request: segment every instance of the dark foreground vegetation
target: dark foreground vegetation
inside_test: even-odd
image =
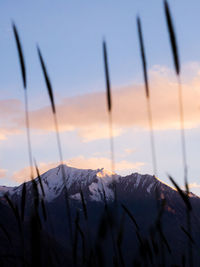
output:
[[[180,193],[159,181],[153,176],[143,175],[138,184],[138,174],[122,177],[109,184],[104,191],[104,186],[98,188],[99,199],[94,200],[91,196],[90,185],[97,183],[97,177],[94,176],[92,181],[82,184],[81,190],[75,179],[67,188],[63,188],[56,198],[50,201],[45,195],[48,191],[43,190],[44,177],[48,177],[48,172],[37,179],[22,185],[16,189],[14,194],[7,194],[1,198],[0,209],[3,215],[0,219],[0,266],[106,266],[199,266],[200,260],[200,199],[192,194],[189,198],[183,190]],[[191,229],[188,233],[188,211],[191,216]],[[113,194],[111,199],[107,193],[108,188]],[[60,173],[64,164],[56,168]],[[68,197],[68,203],[66,203],[66,189]],[[151,190],[147,190],[151,184]]]
[[[200,225],[199,221],[200,211],[200,199],[194,196],[190,197],[187,180],[187,167],[184,130],[184,122],[180,76],[180,66],[176,40],[168,5],[164,0],[164,7],[170,42],[172,49],[175,69],[179,83],[180,126],[181,131],[183,165],[184,171],[185,191],[181,190],[174,180],[169,177],[177,191],[170,189],[163,191],[156,187],[153,194],[149,195],[142,191],[133,190],[133,185],[131,181],[125,186],[122,181],[114,181],[110,186],[114,195],[113,202],[108,199],[103,187],[99,192],[102,201],[91,201],[88,195],[88,188],[79,186],[76,192],[80,194],[80,200],[71,198],[72,189],[66,186],[66,176],[64,172],[62,150],[59,134],[59,126],[57,122],[56,106],[54,101],[53,92],[44,61],[39,46],[37,49],[52,108],[61,166],[62,177],[64,186],[61,194],[55,201],[47,202],[43,188],[43,183],[36,164],[35,165],[38,175],[37,181],[33,179],[33,159],[31,147],[28,106],[28,99],[26,77],[26,69],[21,45],[16,26],[13,23],[13,29],[18,51],[23,81],[25,104],[25,112],[31,182],[23,184],[21,192],[17,199],[7,194],[1,198],[0,205],[1,214],[0,223],[0,266],[14,266],[18,267],[39,266],[164,266],[200,266]],[[137,21],[139,41],[144,77],[151,142],[153,168],[156,175],[156,154],[154,145],[153,124],[150,101],[150,92],[148,82],[147,65],[140,18],[138,16]],[[103,48],[110,130],[112,168],[114,172],[114,150],[112,134],[112,112],[111,89],[109,78],[108,59],[105,40]]]

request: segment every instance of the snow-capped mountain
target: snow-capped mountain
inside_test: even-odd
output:
[[[123,177],[112,173],[105,170],[103,168],[94,170],[88,169],[80,169],[74,168],[64,165],[60,165],[57,167],[49,170],[40,176],[45,195],[46,201],[52,201],[60,196],[64,191],[65,186],[70,197],[77,200],[80,199],[80,189],[86,193],[86,198],[92,201],[99,201],[103,200],[103,190],[107,199],[111,201],[114,199],[114,194],[113,185],[115,184],[119,190],[128,193],[132,193],[136,191],[140,191],[144,194],[155,194],[156,189],[160,192],[166,193],[169,191],[175,191],[170,187],[163,183],[154,176],[148,175],[142,175],[138,173],[134,173],[128,176]],[[22,189],[23,185],[16,187],[0,187],[0,191],[1,195],[7,193],[11,196],[15,198],[20,197],[22,193]],[[35,180],[37,185],[39,194],[42,195],[42,191],[40,183],[38,176]],[[27,192],[31,193],[32,181],[26,182]]]
[[[114,178],[115,182],[120,175],[113,175],[109,172],[102,169],[93,170],[89,169],[79,169],[71,167],[64,165],[60,165],[57,167],[49,170],[40,176],[40,180],[39,181],[39,177],[35,178],[39,194],[42,195],[42,190],[40,182],[41,181],[45,194],[45,201],[52,201],[60,196],[64,191],[66,186],[68,193],[71,198],[78,199],[78,195],[82,189],[84,191],[88,188],[91,200],[98,200],[99,189],[101,192],[103,187],[107,195],[113,195],[110,191],[109,187]],[[23,184],[17,187],[4,187],[0,188],[1,195],[6,193],[11,196],[15,198],[20,197],[22,193]],[[26,183],[27,192],[31,192],[32,184],[31,180]]]
[[[174,189],[162,182],[157,178],[148,174],[144,175],[137,173],[133,173],[130,175],[124,177],[107,171],[102,168],[94,170],[88,169],[78,169],[64,165],[60,165],[55,168],[49,170],[40,176],[40,178],[35,178],[39,194],[42,195],[41,182],[43,187],[46,201],[50,202],[62,196],[66,193],[65,188],[71,200],[80,200],[80,191],[82,190],[86,199],[89,201],[104,201],[105,196],[108,201],[114,201],[114,186],[121,198],[122,197],[146,197],[151,196],[155,198],[156,194],[161,198],[167,198],[170,202],[170,199],[175,197],[179,194]],[[23,185],[16,187],[0,187],[0,193],[2,197],[6,193],[16,200],[21,198]],[[27,197],[32,197],[31,194],[32,182],[30,181],[26,183]],[[191,194],[191,197],[197,198],[195,195]]]
[[[25,201],[23,207],[23,185],[11,188],[5,187],[0,187],[0,213],[5,215],[0,217],[0,229],[2,225],[7,227],[7,232],[11,233],[16,247],[15,254],[20,244],[17,234],[19,232],[18,225],[25,225],[26,236],[30,236],[31,225],[30,222],[37,205],[37,210],[43,227],[42,232],[44,236],[54,240],[58,255],[65,248],[61,258],[66,254],[68,257],[61,266],[74,266],[68,263],[74,261],[71,257],[70,229],[72,229],[72,236],[76,236],[77,226],[82,237],[89,234],[86,246],[95,248],[102,242],[102,251],[107,257],[105,266],[111,266],[113,251],[112,239],[110,239],[110,227],[112,227],[112,233],[117,241],[123,225],[123,237],[125,241],[122,247],[126,260],[127,266],[132,266],[132,259],[138,257],[139,250],[138,243],[138,233],[143,237],[145,242],[151,242],[152,234],[155,242],[160,242],[160,235],[165,236],[173,254],[168,254],[167,262],[169,267],[173,263],[180,264],[182,258],[182,252],[187,250],[188,239],[187,232],[187,224],[186,207],[184,202],[178,192],[154,176],[146,174],[133,173],[127,176],[122,176],[108,172],[102,168],[94,170],[73,168],[65,165],[59,165],[58,167],[51,169],[35,179],[39,195],[41,196],[36,207],[34,202],[35,196],[33,190],[34,185],[32,181],[26,182],[26,192]],[[200,198],[191,193],[190,198],[192,209],[191,215],[192,235],[197,245],[200,246],[200,232],[199,228],[200,222]],[[0,247],[0,251],[6,251],[10,248],[6,239]],[[13,204],[8,203],[8,199],[3,197],[6,192]],[[69,196],[68,209],[66,205],[66,194]],[[26,241],[26,247],[30,246],[30,240],[28,237]],[[158,217],[162,224],[162,230],[158,226]],[[137,233],[136,234],[134,220],[138,223]],[[49,251],[48,242],[45,241],[46,251]],[[24,220],[19,223],[19,218],[22,218],[24,208]],[[153,266],[161,266],[159,256],[157,259],[159,264]],[[195,258],[198,258],[199,252],[197,249]],[[0,230],[0,232],[0,238],[5,238]],[[69,214],[71,219],[72,224],[70,227]],[[46,196],[43,197],[42,187]],[[45,205],[46,215],[44,215],[44,207]],[[85,214],[87,209],[87,220]],[[64,251],[68,251],[67,255]]]

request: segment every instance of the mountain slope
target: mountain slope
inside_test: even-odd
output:
[[[134,173],[130,175],[123,177],[116,174],[113,175],[102,168],[102,169],[93,170],[89,169],[80,169],[69,167],[65,165],[59,165],[59,166],[48,171],[41,175],[41,179],[45,193],[45,199],[48,201],[52,201],[58,197],[62,193],[65,186],[67,187],[68,193],[72,198],[76,199],[80,199],[79,192],[80,194],[80,190],[87,191],[87,198],[91,200],[97,201],[102,200],[102,191],[105,190],[106,197],[110,200],[114,200],[113,183],[120,185],[121,191],[123,187],[124,192],[132,194],[132,192],[137,191],[144,195],[155,194],[157,189],[158,193],[162,193],[167,195],[175,191],[167,185],[163,183],[155,177],[150,175],[142,175],[138,173]],[[6,192],[10,195],[16,199],[16,198],[21,196],[22,189],[22,185],[12,188],[4,187],[0,187],[1,194]],[[39,193],[42,194],[40,185],[38,177],[35,180],[37,184]],[[28,192],[32,186],[31,182],[26,182]]]
[[[45,194],[43,198],[39,178],[35,179],[40,197],[36,207],[32,181],[26,183],[25,218],[22,224],[26,235],[26,244],[29,255],[30,253],[31,231],[32,219],[36,208],[38,211],[42,226],[39,231],[45,246],[49,249],[46,239],[55,240],[48,245],[52,247],[55,241],[55,250],[66,251],[67,258],[61,266],[73,266],[73,253],[72,248],[76,243],[78,266],[82,266],[83,247],[87,252],[85,256],[89,261],[91,254],[100,261],[99,257],[103,257],[104,262],[99,265],[95,262],[87,266],[113,266],[113,260],[116,250],[120,249],[123,256],[126,260],[125,266],[133,266],[133,262],[141,262],[143,266],[162,266],[164,252],[167,266],[174,264],[181,264],[183,253],[186,258],[186,266],[190,266],[187,260],[188,243],[186,206],[177,191],[162,182],[154,176],[135,173],[123,177],[116,174],[113,175],[103,169],[91,170],[76,169],[65,165],[61,165],[41,175],[41,179]],[[191,216],[192,236],[195,246],[191,243],[195,259],[200,260],[198,249],[200,245],[200,199],[191,193],[190,200],[192,207]],[[0,218],[0,225],[6,226],[14,241],[15,255],[20,247],[20,239],[17,222],[11,208],[7,204],[5,198],[1,197],[2,203],[0,207],[5,215]],[[10,188],[3,188],[2,196],[6,191],[21,217],[22,191],[22,184],[18,187]],[[46,213],[46,219],[43,213],[42,201],[44,198]],[[3,243],[2,247],[6,252],[8,244]],[[69,197],[67,205],[66,198],[66,192]]]

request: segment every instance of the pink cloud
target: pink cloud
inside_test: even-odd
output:
[[[58,113],[59,117],[60,129],[64,131],[77,129],[81,135],[88,136],[88,139],[93,138],[91,134],[101,136],[100,130],[108,126],[108,117],[106,107],[106,101],[105,92],[99,92],[63,99],[57,106]],[[151,101],[154,125],[155,129],[174,129],[179,128],[178,86],[176,81],[167,68],[157,67],[150,71],[150,89]],[[133,127],[148,128],[146,102],[143,85],[131,85],[118,88],[113,90],[113,122],[117,129],[124,127]],[[200,123],[200,75],[198,71],[195,76],[188,81],[183,82],[182,86],[185,118],[185,128],[197,127]],[[47,107],[31,112],[31,126],[36,129],[53,130],[53,125],[52,121],[49,117],[48,107]],[[97,129],[100,129],[98,134]]]
[[[10,135],[17,134],[21,133],[22,130],[17,121],[17,120],[23,116],[23,107],[21,101],[16,99],[7,99],[5,100],[0,100],[0,120],[1,124],[0,133],[0,140],[5,140]]]
[[[76,131],[81,137],[83,141],[90,141],[108,137],[108,116],[106,108],[106,101],[105,90],[101,92],[97,92],[63,99],[57,103],[58,116],[60,131]],[[150,70],[150,92],[153,118],[154,128],[160,130],[171,129],[175,129],[179,128],[178,86],[174,75],[166,67],[156,66]],[[130,127],[135,127],[144,129],[148,129],[147,112],[145,94],[143,85],[132,85],[112,89],[113,101],[113,113],[114,135],[117,136]],[[185,127],[188,128],[198,127],[200,124],[200,68],[199,64],[192,63],[187,66],[183,84],[182,83],[185,120]],[[0,111],[0,120],[3,121],[2,128],[5,129],[5,134],[1,133],[0,138],[3,139],[8,133],[10,128],[10,133],[16,134],[16,129],[19,131],[24,128],[24,121],[23,106],[21,102],[13,99],[14,100],[1,100]],[[30,125],[33,130],[38,130],[44,132],[54,130],[53,120],[50,107],[48,106],[30,112]]]
[[[109,171],[111,171],[111,163],[109,158],[103,157],[92,157],[88,158],[83,156],[78,156],[65,161],[64,160],[64,164],[66,164],[69,166],[82,169],[93,169],[104,168]],[[130,172],[139,171],[140,169],[144,164],[143,162],[132,162],[124,160],[115,163],[115,170],[117,173],[122,171],[126,171],[130,173]],[[20,183],[30,180],[30,167],[26,167],[16,172],[15,172],[12,177],[14,180]],[[49,169],[57,167],[60,163],[58,162],[50,162],[48,163],[39,163],[38,167],[39,167],[40,174],[41,174],[49,170]],[[35,169],[34,172],[34,177],[38,176],[37,175]]]
[[[0,169],[0,178],[4,178],[6,176],[7,170],[3,169]]]

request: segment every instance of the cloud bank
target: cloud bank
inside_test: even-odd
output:
[[[82,169],[93,169],[104,168],[109,171],[111,171],[111,163],[109,158],[103,157],[95,157],[87,158],[81,155],[82,156],[75,157],[68,160],[64,161],[64,164],[66,164],[69,166]],[[140,169],[144,164],[143,162],[131,162],[124,160],[115,163],[115,170],[116,172],[125,171],[139,171]],[[16,172],[15,172],[12,177],[13,179],[19,183],[30,180],[30,167],[26,167]],[[60,163],[58,162],[54,162],[44,163],[42,162],[38,165],[40,173],[41,174],[49,170],[49,169],[57,167]],[[38,176],[37,175],[35,169],[34,172],[34,177]]]
[[[60,129],[60,131],[77,131],[83,141],[91,141],[102,138],[106,138],[109,136],[108,131],[108,116],[106,108],[106,100],[105,91],[62,99],[57,105],[57,107]],[[166,68],[159,66],[155,66],[150,72],[150,93],[154,128],[158,130],[175,129],[179,128],[180,123],[179,118],[178,93],[178,86],[174,75]],[[114,135],[117,136],[123,133],[124,129],[131,127],[135,127],[144,129],[148,129],[147,112],[145,95],[144,90],[144,85],[131,85],[112,89],[113,103],[113,113]],[[185,128],[191,128],[196,127],[200,125],[200,68],[198,64],[192,64],[188,68],[188,75],[182,84],[185,121]],[[3,127],[0,135],[0,139],[4,139],[7,135],[19,133],[24,126],[23,104],[16,100],[1,100],[0,119],[5,127]],[[33,130],[45,131],[53,131],[54,127],[50,107],[48,106],[30,112],[30,125]],[[192,68],[193,75],[189,72]]]
[[[0,178],[5,178],[6,174],[7,174],[7,170],[3,169],[0,169]]]

